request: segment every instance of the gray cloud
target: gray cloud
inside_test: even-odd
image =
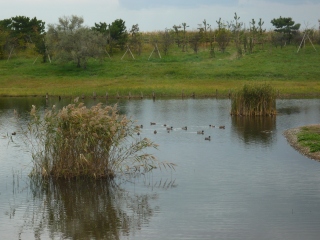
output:
[[[226,5],[237,4],[238,0],[196,0],[198,1],[192,0],[156,0],[158,1],[150,0],[119,0],[121,6],[128,9],[134,9],[134,10],[146,8],[170,7],[183,7],[181,8],[189,7],[187,8],[193,7],[197,7],[201,5],[213,5],[217,4]]]
[[[237,0],[119,0],[120,6],[126,9],[137,10],[142,9],[146,9],[164,7],[190,8],[197,7],[203,5],[214,5],[233,6],[237,5],[242,2],[253,3],[261,2],[270,3],[277,3],[289,5],[299,5],[311,3],[319,3],[319,0],[243,0],[245,1]]]

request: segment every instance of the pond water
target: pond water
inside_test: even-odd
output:
[[[31,154],[19,137],[19,127],[14,121],[13,108],[24,114],[33,104],[43,108],[54,105],[61,106],[71,103],[71,99],[51,99],[47,102],[41,98],[0,98],[0,239],[282,239],[319,239],[320,231],[320,163],[305,157],[290,147],[282,134],[286,129],[304,125],[320,123],[320,99],[293,99],[277,100],[277,109],[278,113],[277,117],[248,119],[229,116],[231,102],[227,99],[218,99],[124,100],[117,102],[121,112],[136,119],[143,127],[140,137],[148,137],[159,145],[159,149],[150,151],[160,160],[172,162],[177,164],[175,171],[157,171],[127,180],[121,178],[112,183],[104,181],[51,182],[43,184],[32,181],[27,177],[31,167]],[[224,125],[226,129],[210,128],[209,124],[217,126]],[[168,134],[163,124],[174,127]],[[98,103],[88,99],[87,106]],[[196,134],[204,129],[204,135]],[[211,141],[204,140],[211,135]],[[187,130],[182,130],[182,126],[187,126]],[[116,103],[109,100],[108,104]],[[156,125],[149,124],[156,121]]]

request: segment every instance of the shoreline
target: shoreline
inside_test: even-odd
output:
[[[320,152],[313,152],[315,153],[310,152],[309,148],[301,145],[298,141],[297,136],[303,127],[307,127],[305,126],[301,126],[299,127],[285,130],[283,133],[283,134],[287,140],[288,143],[297,151],[301,154],[316,161],[320,162]],[[320,124],[315,124],[317,125],[307,125],[310,126],[316,126],[320,127]]]
[[[24,97],[56,98],[58,97],[63,98],[77,98],[75,97],[84,98],[94,98],[101,99],[105,98],[114,99],[144,99],[142,98],[150,99],[157,98],[161,99],[172,98],[180,98],[191,99],[197,98],[201,99],[204,98],[227,99],[232,99],[232,92],[226,93],[203,93],[197,94],[195,91],[191,94],[174,94],[156,93],[154,90],[152,93],[142,94],[131,94],[130,92],[126,95],[121,95],[118,93],[114,94],[102,95],[94,94],[96,95],[90,94],[81,94],[76,96],[73,94],[68,95],[60,94],[41,93],[37,94],[19,94],[15,95],[9,94],[0,94],[0,98],[11,98],[18,97],[16,98]],[[276,94],[276,99],[316,99],[320,99],[320,93],[311,93],[307,94],[303,93],[292,93],[280,94]]]

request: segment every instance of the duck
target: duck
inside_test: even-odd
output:
[[[157,132],[158,131],[154,130],[154,134],[157,134]]]
[[[215,125],[213,125],[209,124],[210,129],[211,128],[215,128]]]
[[[140,128],[143,128],[143,125],[141,123]]]
[[[205,137],[205,140],[209,140],[210,141],[211,140],[211,136],[207,136],[209,137]]]
[[[154,122],[150,122],[150,125],[156,125],[156,123]]]
[[[223,125],[218,127],[220,128],[218,129],[225,129],[225,126]]]
[[[200,131],[197,131],[197,134],[204,134],[204,130]]]
[[[13,132],[12,135],[16,135],[16,132]]]
[[[171,127],[167,127],[168,132],[169,130],[173,130],[173,129],[172,125]]]
[[[140,132],[138,132],[137,134],[139,137],[140,133]]]
[[[187,130],[187,126],[183,126],[185,127],[182,127],[182,130]]]
[[[272,131],[270,130],[264,130],[260,132],[265,133],[267,133],[265,134],[272,133]]]

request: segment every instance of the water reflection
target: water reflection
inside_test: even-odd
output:
[[[286,107],[278,108],[277,110],[278,114],[284,114],[288,115],[295,114],[299,114],[300,112],[300,108],[298,107],[294,107],[290,106],[292,107]]]
[[[256,142],[260,142],[264,144],[271,144],[272,140],[274,139],[273,137],[273,133],[276,127],[276,116],[261,117],[259,116],[249,117],[245,117],[233,116],[232,119],[232,127],[235,133],[237,133],[239,138],[243,140],[247,145],[247,143]]]
[[[45,184],[34,182],[29,183],[30,154],[21,150],[18,133],[13,138],[16,144],[8,144],[7,134],[17,130],[18,126],[6,122],[12,118],[13,110],[29,111],[33,104],[45,109],[55,105],[59,108],[73,102],[72,98],[54,99],[50,97],[46,106],[44,98],[19,99],[14,105],[8,97],[0,106],[0,239],[174,239],[288,239],[292,240],[309,239],[319,240],[320,210],[320,163],[306,158],[290,147],[282,133],[286,129],[305,125],[318,123],[320,118],[320,100],[277,100],[278,116],[271,118],[239,118],[230,116],[230,101],[210,99],[160,100],[125,100],[85,99],[86,106],[90,107],[100,101],[109,104],[118,103],[121,113],[127,114],[144,126],[140,136],[147,137],[159,144],[159,151],[155,151],[155,155],[161,160],[168,160],[177,164],[176,172],[156,171],[149,175],[133,179],[133,183],[117,180],[119,183],[102,181],[94,182],[49,182]],[[175,129],[169,133],[163,129],[163,122],[172,125]],[[209,128],[209,124],[227,126],[224,130],[217,128]],[[205,141],[204,137],[211,135],[212,141]],[[204,129],[205,136],[195,133]],[[181,126],[189,126],[187,131],[182,130]],[[157,125],[151,126],[150,121],[156,121]],[[153,134],[154,129],[159,130],[157,135]],[[15,179],[9,177],[13,172]]]
[[[45,106],[46,102],[46,99],[44,98],[36,98],[32,97],[24,98],[26,97],[21,98],[11,97],[9,98],[0,98],[0,110],[6,110],[10,109],[11,110],[16,109],[19,113],[23,113],[28,112],[31,110],[31,106],[33,105],[40,106]]]
[[[119,239],[124,236],[132,235],[135,231],[141,229],[142,226],[149,223],[157,208],[152,206],[151,202],[158,198],[157,194],[131,194],[123,189],[113,181],[102,180],[96,181],[81,180],[73,181],[62,180],[58,181],[40,182],[31,179],[31,188],[34,204],[33,212],[29,210],[28,217],[24,227],[31,227],[34,232],[34,236],[39,236],[40,233],[48,230],[50,236],[60,233],[62,238],[79,239]]]

